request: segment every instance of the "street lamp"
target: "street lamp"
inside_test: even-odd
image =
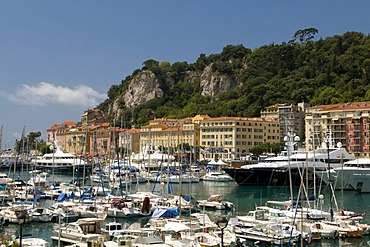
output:
[[[217,226],[221,229],[221,247],[224,247],[224,229],[227,227],[228,223],[228,219],[225,217],[223,216],[219,218],[216,222]]]
[[[321,215],[322,213],[322,206],[324,203],[324,195],[320,194],[319,197],[319,201],[321,206],[320,211],[321,209]]]
[[[28,214],[26,210],[21,210],[23,211],[17,211],[16,214],[20,227],[20,233],[19,237],[20,241],[19,242],[21,247],[22,245],[22,227],[23,225],[26,221],[28,217]]]
[[[61,243],[61,219],[65,219],[64,218],[62,214],[64,212],[63,209],[59,208],[57,211],[58,215],[59,228],[58,243],[58,247],[60,247]]]

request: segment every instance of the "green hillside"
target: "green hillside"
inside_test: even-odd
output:
[[[357,32],[350,32],[323,39],[314,40],[318,30],[311,28],[297,31],[291,40],[281,44],[275,44],[265,45],[253,50],[247,48],[242,45],[228,45],[223,48],[221,53],[208,55],[201,54],[195,63],[179,62],[173,63],[150,60],[145,61],[142,68],[134,71],[132,75],[122,80],[121,85],[112,85],[108,92],[108,99],[97,107],[108,113],[109,109],[116,98],[125,91],[134,76],[144,70],[150,70],[155,74],[165,93],[164,97],[154,99],[133,109],[124,108],[124,101],[121,108],[125,123],[133,124],[139,126],[156,117],[182,118],[199,114],[206,114],[212,117],[219,116],[239,116],[248,117],[259,116],[260,110],[267,106],[277,103],[292,103],[307,102],[312,105],[359,101],[370,101],[370,36]],[[208,65],[212,67],[212,73],[226,76],[238,81],[237,85],[220,94],[215,98],[201,95],[201,82],[200,76]],[[169,78],[175,83],[168,84]]]

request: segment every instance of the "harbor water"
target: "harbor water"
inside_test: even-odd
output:
[[[209,214],[211,219],[215,219],[221,215],[225,215],[229,218],[239,215],[244,215],[259,205],[263,205],[268,201],[276,201],[289,200],[291,190],[287,187],[269,187],[239,186],[233,182],[220,182],[200,181],[199,183],[189,184],[183,184],[180,193],[178,184],[171,185],[172,194],[190,195],[197,199],[206,199],[211,195],[220,194],[224,200],[234,203],[235,207],[233,211],[204,211]],[[335,191],[335,199],[331,200],[332,208],[338,208],[356,212],[357,213],[365,213],[364,222],[370,224],[370,194],[361,194],[354,191]],[[32,236],[42,238],[48,241],[55,246],[50,237],[53,236],[58,236],[59,223],[52,222],[48,223],[31,222],[23,226],[23,234],[32,234]],[[367,235],[360,239],[321,240],[317,242],[313,241],[309,246],[370,246],[366,243],[370,239]],[[127,218],[118,218],[116,219],[107,217],[106,222],[115,221],[122,223],[126,227],[139,227],[144,225],[150,219],[141,217]],[[148,183],[141,183],[137,188],[134,184],[130,190],[133,194],[135,189],[139,191],[156,191],[162,189],[160,184]],[[7,226],[0,227],[0,232],[5,232],[11,235],[19,235],[19,225],[15,224],[10,224]],[[323,188],[319,193],[325,196],[320,207],[328,210],[330,194],[328,188]],[[69,181],[73,178],[69,176],[55,175],[55,181]],[[50,199],[39,199],[42,205],[50,205],[55,202]],[[294,188],[294,195],[298,195],[298,188]],[[22,176],[30,176],[25,174]],[[163,183],[162,186],[167,186]],[[313,192],[309,191],[308,194]]]

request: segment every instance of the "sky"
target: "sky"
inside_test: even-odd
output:
[[[193,64],[201,54],[219,54],[226,45],[243,45],[248,48],[253,49],[274,43],[279,44],[289,41],[297,30],[314,27],[318,30],[315,40],[354,31],[369,34],[370,24],[370,1],[358,0],[313,0],[309,1],[289,0],[282,1],[270,0],[233,0],[229,1],[215,0],[137,0],[133,1],[119,0],[67,0],[61,1],[39,0],[1,0],[0,16],[0,126],[3,126],[1,148],[13,148],[16,140],[20,140],[24,128],[26,134],[38,131],[42,133],[41,139],[46,140],[46,130],[54,124],[60,124],[67,121],[79,122],[84,111],[95,107],[104,101],[111,86],[120,84],[121,80],[132,74],[134,70],[141,68],[144,61],[151,59],[161,62],[166,61],[171,63],[185,61]]]

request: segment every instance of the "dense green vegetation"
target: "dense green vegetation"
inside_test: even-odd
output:
[[[226,45],[220,54],[213,54],[209,55],[201,54],[195,63],[179,62],[171,64],[167,62],[159,62],[151,59],[144,62],[142,68],[135,71],[118,85],[113,85],[108,92],[108,99],[98,107],[107,113],[110,105],[128,86],[134,76],[144,70],[150,70],[155,74],[165,93],[164,97],[151,100],[134,109],[128,109],[124,107],[124,102],[120,102],[122,113],[129,124],[141,125],[156,117],[168,117],[179,118],[201,114],[207,114],[212,117],[219,116],[243,116],[248,117],[259,116],[260,110],[267,106],[278,103],[291,103],[308,102],[312,105],[329,104],[342,102],[365,101],[370,100],[370,36],[357,32],[350,32],[314,41],[314,37],[319,32],[314,28],[309,28],[296,32],[291,40],[285,43],[265,45],[253,50],[247,48],[242,45]],[[233,78],[238,81],[238,85],[218,95],[216,99],[201,95],[200,75],[207,66],[211,66],[213,72]]]
[[[250,151],[252,154],[256,155],[260,155],[264,153],[272,153],[276,154],[281,153],[281,152],[284,148],[285,144],[284,142],[276,142],[276,143],[269,144],[271,143],[265,143],[261,145],[254,146]]]
[[[22,133],[22,136],[20,140],[16,140],[15,147],[18,153],[30,153],[31,150],[38,150],[43,154],[50,152],[49,145],[46,145],[45,141],[41,139],[40,140],[41,134],[40,130],[36,132],[30,132],[26,137],[25,133]]]

